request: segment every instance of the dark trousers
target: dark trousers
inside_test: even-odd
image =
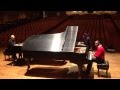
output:
[[[96,60],[92,60],[92,61],[88,63],[86,71],[87,74],[90,74],[90,70],[91,72],[93,62],[96,62],[97,64],[104,63],[104,60],[98,59],[94,59]]]

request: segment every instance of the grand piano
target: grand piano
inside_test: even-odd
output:
[[[80,65],[80,69],[82,68],[81,66],[86,63],[89,63],[89,60],[86,60],[87,54],[86,50],[84,53],[76,53],[75,51],[76,41],[78,30],[78,26],[67,26],[66,30],[64,32],[51,34],[45,34],[37,35],[33,35],[26,39],[24,43],[23,44],[22,48],[23,54],[25,56],[23,56],[27,62],[28,65],[27,70],[31,69],[30,68],[30,62],[31,58],[48,58],[52,60],[52,59],[63,60],[69,60],[74,63],[76,63],[79,67]]]

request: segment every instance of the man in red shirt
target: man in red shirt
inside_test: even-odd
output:
[[[103,63],[105,59],[105,51],[104,47],[100,44],[99,40],[96,40],[95,43],[95,47],[96,45],[97,49],[94,54],[93,59],[94,61],[95,59],[97,63]]]
[[[97,49],[94,54],[92,58],[92,61],[96,62],[97,63],[104,63],[105,57],[105,50],[103,46],[101,45],[99,40],[96,40],[95,43],[95,45]],[[86,72],[88,73],[86,74],[90,74],[90,71],[92,67],[92,63],[91,61],[90,63],[88,63]]]

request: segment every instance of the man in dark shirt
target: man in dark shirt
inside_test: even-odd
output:
[[[87,46],[87,47],[88,52],[91,48],[91,43],[90,38],[87,33],[84,33],[83,36],[83,41],[86,46]]]
[[[16,54],[13,48],[14,48],[14,44],[16,44],[15,40],[15,36],[13,35],[11,35],[9,40],[8,43],[8,51],[11,53],[13,61],[14,64],[16,59],[17,59]]]

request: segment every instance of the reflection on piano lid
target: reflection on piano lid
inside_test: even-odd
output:
[[[89,51],[87,57],[88,60],[92,60],[92,55],[93,57],[92,51]]]
[[[87,47],[75,47],[75,52],[80,54],[85,53],[86,53],[86,51]]]
[[[80,53],[86,53],[86,51],[87,47],[81,47],[80,49]]]

